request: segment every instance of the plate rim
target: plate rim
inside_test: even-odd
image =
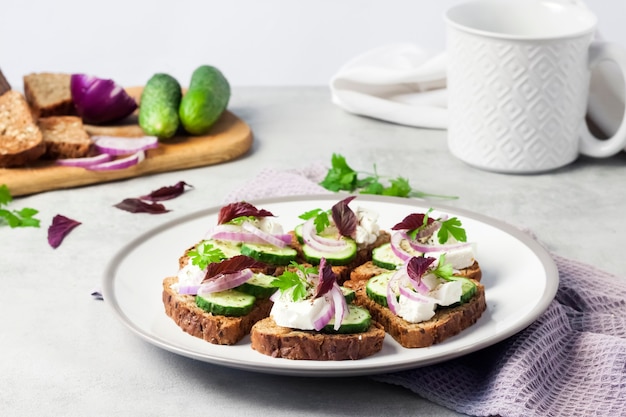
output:
[[[315,377],[355,376],[393,372],[431,365],[457,358],[493,345],[518,333],[526,328],[545,312],[555,297],[559,283],[559,275],[556,262],[545,248],[531,236],[522,230],[501,220],[476,212],[430,201],[425,199],[356,194],[361,201],[366,200],[382,203],[405,204],[409,206],[424,206],[424,203],[436,210],[462,216],[496,228],[518,240],[536,256],[545,272],[545,290],[533,308],[520,321],[493,337],[467,345],[453,352],[449,352],[444,355],[421,359],[412,363],[380,364],[364,367],[353,366],[328,368],[323,366],[326,361],[305,361],[320,364],[317,368],[292,366],[286,367],[245,363],[226,358],[216,359],[191,350],[173,345],[170,341],[144,331],[125,314],[114,294],[115,271],[128,252],[140,243],[173,227],[209,215],[216,214],[224,204],[212,206],[173,218],[138,235],[118,250],[104,268],[101,286],[104,301],[118,319],[133,333],[145,341],[167,351],[190,358],[214,364],[243,370],[280,375],[291,375]],[[338,201],[354,194],[340,192],[329,194],[308,194],[272,197],[248,200],[256,206],[274,204],[325,200]],[[351,364],[358,361],[346,361]],[[391,338],[387,333],[386,338]]]

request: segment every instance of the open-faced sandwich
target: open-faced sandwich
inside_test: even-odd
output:
[[[400,222],[393,226],[390,241],[376,247],[372,251],[371,259],[355,268],[351,271],[350,279],[354,281],[364,280],[391,270],[395,270],[403,265],[411,258],[417,256],[427,256],[436,258],[445,253],[447,262],[455,271],[455,275],[465,276],[480,282],[482,273],[478,262],[475,257],[475,245],[467,240],[467,234],[458,218],[444,216],[437,218],[431,217],[432,209],[425,213],[412,213],[408,215]]]
[[[370,356],[382,349],[385,332],[381,326],[373,320],[367,309],[348,302],[347,298],[352,299],[350,291],[346,294],[337,283],[337,278],[330,265],[325,259],[321,258],[318,266],[309,266],[294,264],[273,281],[279,290],[271,297],[274,303],[269,317],[257,322],[251,329],[251,342],[252,348],[263,354],[275,357],[299,360],[354,360]]]
[[[282,226],[273,220],[274,215],[270,211],[259,209],[245,201],[224,206],[218,214],[218,224],[209,231],[204,239],[186,251],[179,259],[179,271],[177,276],[166,278],[163,282],[163,301],[166,313],[185,331],[210,343],[229,345],[235,344],[247,335],[255,322],[269,315],[272,303],[268,298],[276,289],[270,285],[274,273],[296,258],[296,251],[287,244],[291,241],[291,235],[283,233]]]
[[[386,231],[381,230],[377,222],[378,214],[359,206],[355,212],[348,206],[356,197],[350,196],[333,205],[330,210],[314,209],[300,215],[299,218],[305,222],[296,226],[292,233],[293,237],[292,246],[297,250],[299,262],[310,263],[317,266],[323,257],[331,266],[337,277],[339,283],[343,283],[350,275],[351,270],[371,259],[372,249],[389,242],[390,236]]]

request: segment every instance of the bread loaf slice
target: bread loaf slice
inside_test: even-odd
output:
[[[427,347],[441,342],[459,333],[473,325],[481,316],[486,309],[485,292],[484,286],[475,281],[477,287],[476,294],[469,302],[453,307],[445,307],[437,309],[434,317],[429,320],[417,323],[411,323],[396,315],[387,307],[382,306],[369,298],[366,293],[366,280],[359,281],[349,281],[344,285],[357,291],[354,303],[368,309],[373,319],[381,324],[387,332],[401,345],[406,348],[416,348]]]
[[[46,149],[45,157],[52,159],[73,158],[77,158],[87,156],[91,148],[92,141],[84,127],[81,118],[74,116],[52,116],[48,117],[40,118],[37,123],[42,133]]]
[[[256,323],[251,329],[251,345],[254,350],[271,357],[295,360],[315,360],[324,361],[355,360],[370,356],[378,352],[382,349],[385,333],[384,328],[373,321],[367,332],[347,334],[331,334],[287,328],[277,325],[271,316]]]
[[[62,115],[75,115],[75,110],[70,88],[71,78],[71,74],[43,72],[45,73],[33,73],[23,76],[23,82],[24,92],[28,103],[35,118]]]
[[[9,90],[0,96],[0,167],[15,167],[25,165],[38,159],[45,151],[42,134],[34,120],[24,96],[20,93],[14,90]]]
[[[167,277],[163,282],[162,298],[166,314],[184,331],[194,336],[213,344],[226,345],[233,345],[249,334],[254,323],[268,316],[273,303],[268,299],[258,299],[251,312],[245,316],[237,317],[214,315],[203,310],[197,306],[193,295],[181,295],[171,286],[179,281],[177,277]]]

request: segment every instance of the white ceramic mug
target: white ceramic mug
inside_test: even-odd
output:
[[[597,19],[590,11],[579,6],[552,0],[474,0],[454,6],[446,12],[447,34],[449,114],[448,145],[452,154],[469,164],[487,170],[510,173],[538,173],[562,167],[572,162],[581,154],[599,158],[613,156],[626,147],[626,123],[622,123],[611,139],[599,140],[592,135],[585,121],[591,70],[601,60],[612,60],[626,75],[626,51],[608,42],[593,42]]]

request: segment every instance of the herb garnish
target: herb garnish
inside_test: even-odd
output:
[[[194,248],[188,251],[187,255],[188,255],[193,265],[197,266],[201,269],[207,268],[208,264],[220,261],[227,258],[221,249],[217,248],[211,243],[208,241],[202,241]]]
[[[284,292],[290,289],[293,301],[305,299],[308,293],[308,289],[312,286],[306,278],[310,274],[316,274],[318,271],[317,267],[309,267],[295,263],[293,260],[290,265],[293,269],[287,269],[279,276],[272,281],[271,285]]]
[[[331,159],[331,167],[320,185],[330,191],[336,192],[340,191],[355,192],[362,194],[369,194],[402,197],[416,197],[420,198],[427,197],[433,197],[451,199],[459,198],[455,196],[449,196],[427,193],[412,189],[407,178],[401,177],[392,178],[385,182],[383,177],[379,175],[375,164],[373,168],[375,172],[357,172],[349,166],[344,156],[334,153]]]
[[[2,184],[0,187],[0,226],[4,223],[8,224],[11,228],[22,227],[40,227],[40,221],[34,217],[38,212],[38,210],[31,208],[23,208],[19,210],[10,210],[2,207],[8,205],[13,199],[6,184]]]

